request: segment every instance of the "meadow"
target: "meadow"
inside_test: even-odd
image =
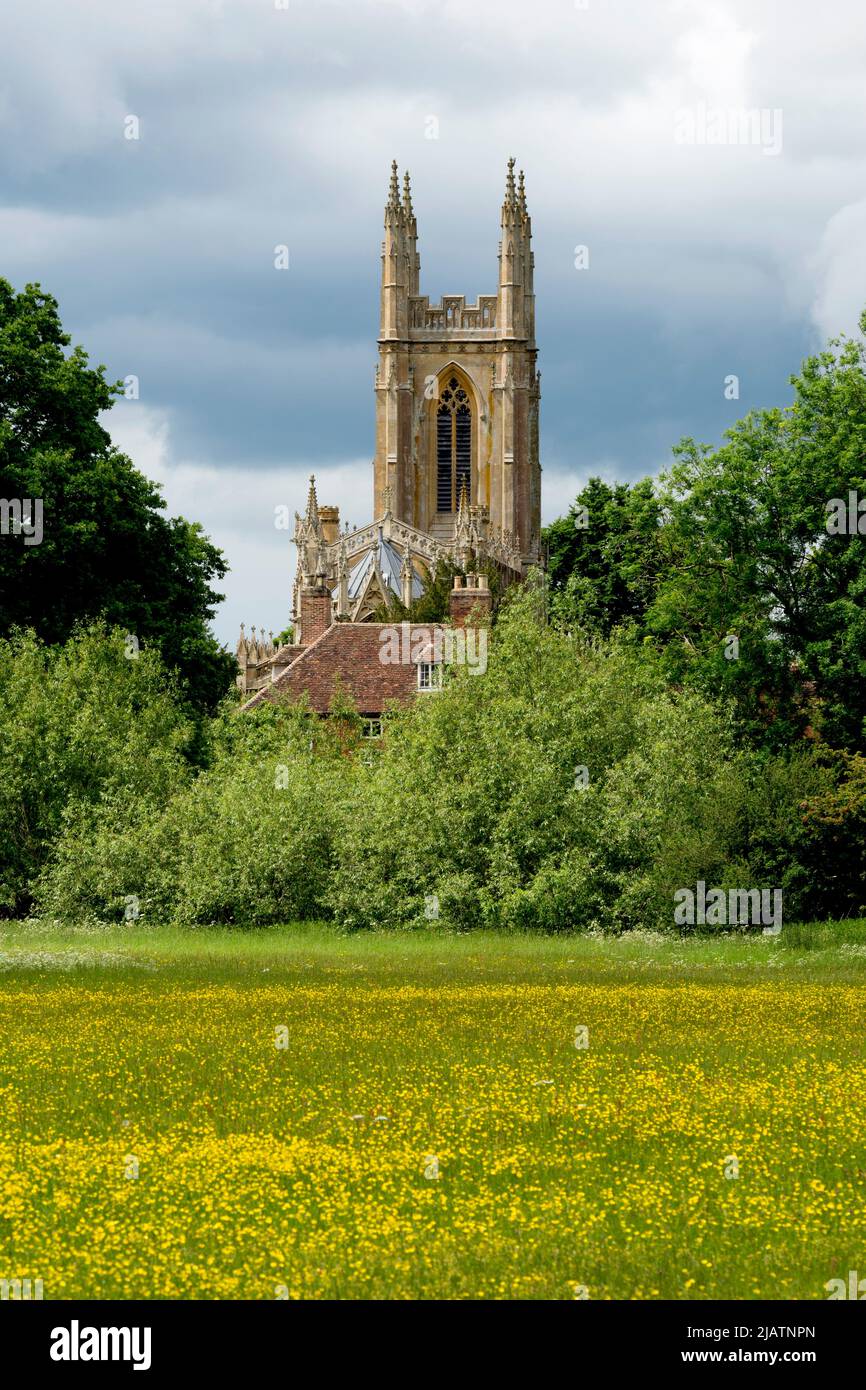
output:
[[[781,937],[537,937],[418,933],[341,935],[317,925],[244,932],[123,927],[81,930],[9,923],[0,930],[0,1277],[42,1279],[45,1298],[268,1299],[824,1299],[826,1281],[866,1267],[866,923],[786,928]]]

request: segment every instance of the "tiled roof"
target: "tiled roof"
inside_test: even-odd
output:
[[[303,647],[294,645],[287,644],[279,647],[267,661],[266,664],[270,666],[276,665],[281,666],[285,666],[295,659],[304,649]]]
[[[359,713],[372,716],[380,714],[390,701],[408,701],[417,691],[417,666],[410,658],[415,648],[431,635],[431,625],[413,624],[344,623],[334,624],[298,656],[280,676],[254,695],[242,708],[249,709],[266,700],[287,696],[295,700],[306,692],[312,709],[320,714],[328,714],[335,684],[339,683],[353,698]],[[380,660],[389,646],[381,636],[401,632],[401,661]]]

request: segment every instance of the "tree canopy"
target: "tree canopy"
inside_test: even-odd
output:
[[[866,750],[866,547],[859,526],[828,527],[834,504],[866,497],[866,344],[843,337],[808,359],[790,380],[795,395],[790,406],[753,411],[731,428],[718,449],[685,438],[674,450],[674,463],[658,482],[610,486],[593,478],[567,515],[547,529],[555,610],[588,630],[605,634],[630,623],[633,634],[656,647],[672,683],[692,686],[734,709],[742,729],[754,740],[776,750],[808,736],[849,752]]]
[[[107,381],[104,366],[90,367],[87,353],[63,331],[56,300],[34,283],[19,293],[0,278],[0,497],[8,501],[41,505],[41,538],[30,543],[10,526],[0,540],[0,636],[16,627],[31,628],[47,643],[66,642],[77,625],[101,618],[130,632],[143,645],[156,645],[168,667],[178,669],[189,703],[199,710],[212,710],[229,688],[236,672],[234,658],[219,646],[208,625],[222,596],[212,586],[228,572],[224,558],[196,522],[167,517],[159,486],[145,477],[112,443],[98,416],[112,405],[122,387]]]

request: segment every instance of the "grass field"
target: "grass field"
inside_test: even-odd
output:
[[[709,940],[406,936],[340,937],[315,927],[256,933],[115,930],[70,932],[7,925],[0,933],[0,1278],[42,1278],[45,1298],[771,1298],[826,1298],[825,1282],[866,1266],[866,925],[853,923],[824,928],[786,928],[782,937]]]

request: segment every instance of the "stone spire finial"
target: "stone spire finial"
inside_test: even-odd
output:
[[[518,187],[518,200],[521,213],[527,214],[527,205],[525,187],[524,171],[521,169],[519,172]]]
[[[461,486],[454,537],[454,554],[460,567],[465,567],[468,563],[470,558],[472,542],[472,528],[470,524],[470,511],[466,484],[464,479]]]
[[[401,567],[400,577],[401,585],[401,600],[403,605],[407,610],[411,606],[413,595],[412,591],[414,575],[409,547],[407,547]]]
[[[409,170],[404,171],[403,186],[403,209],[409,219],[413,216],[413,211]]]
[[[319,520],[318,504],[315,483],[315,475],[311,475],[309,481],[309,486],[306,513],[305,518],[307,523],[314,527],[318,526]]]
[[[514,168],[516,161],[514,157],[510,157],[508,161],[508,168],[506,184],[506,202],[512,206],[515,202],[515,189]]]
[[[389,189],[389,194],[387,206],[390,208],[400,208],[400,194],[399,190],[397,162],[393,159],[391,167],[391,173]]]
[[[341,540],[337,565],[337,616],[341,618],[348,618],[350,614],[348,592],[348,564],[345,540]]]

